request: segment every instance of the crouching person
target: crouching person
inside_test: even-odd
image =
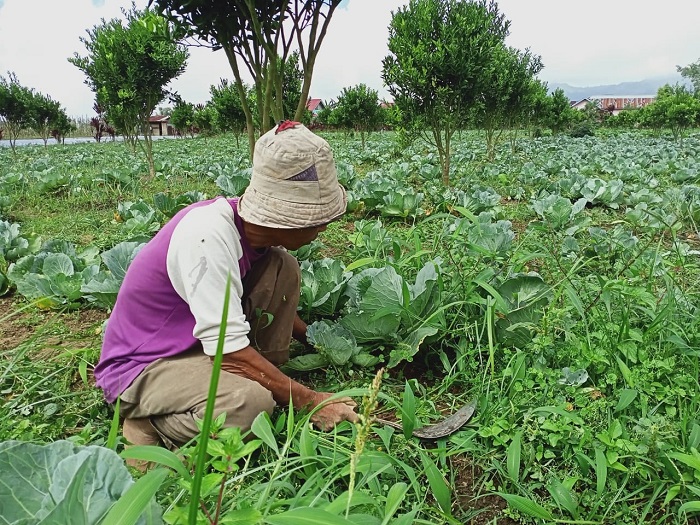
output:
[[[142,248],[129,267],[106,328],[100,360],[94,371],[98,384],[111,404],[120,396],[120,411],[124,419],[124,437],[132,444],[163,444],[172,448],[183,444],[199,433],[195,420],[203,418],[218,340],[226,286],[230,278],[230,301],[224,339],[224,356],[214,415],[226,413],[225,426],[238,426],[245,432],[261,412],[271,413],[277,404],[314,408],[332,395],[312,390],[289,378],[277,368],[288,359],[291,337],[305,343],[306,325],[297,315],[300,287],[299,262],[283,248],[295,250],[315,239],[325,226],[345,213],[346,195],[338,181],[330,145],[300,124],[286,121],[260,138],[256,144],[250,185],[241,198],[222,198],[196,203],[180,211]],[[313,422],[324,431],[345,420],[356,421],[353,402],[347,401],[324,405],[313,417]]]

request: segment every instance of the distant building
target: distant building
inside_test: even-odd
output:
[[[585,109],[586,105],[593,102],[599,109],[607,111],[613,115],[617,115],[622,111],[626,109],[638,109],[655,102],[656,95],[649,95],[641,96],[637,95],[631,96],[614,96],[592,96],[576,101],[571,101],[571,106],[575,109],[581,110]]]
[[[325,104],[323,102],[320,98],[309,98],[307,102],[306,108],[311,112],[313,116],[316,116],[321,110],[325,108]]]
[[[158,136],[173,135],[173,127],[169,123],[170,116],[154,115],[149,117],[148,121],[151,127],[151,134],[154,136]]]

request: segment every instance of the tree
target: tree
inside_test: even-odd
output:
[[[256,103],[263,134],[270,126],[270,122],[284,119],[284,69],[293,47],[299,51],[303,74],[303,81],[293,118],[298,121],[303,119],[316,59],[334,11],[342,0],[281,0],[272,2],[260,0],[150,0],[149,4],[155,4],[160,13],[177,22],[186,32],[217,49],[223,49],[228,59],[246,118],[250,152],[252,157],[256,136],[253,110],[250,104],[251,99]],[[249,97],[242,77],[239,58],[253,79],[254,97]]]
[[[155,176],[151,130],[148,119],[167,93],[165,86],[184,71],[189,52],[178,43],[172,26],[161,16],[150,10],[138,11],[134,6],[131,11],[123,11],[125,23],[118,19],[113,19],[96,26],[87,31],[89,37],[80,39],[87,49],[87,56],[82,57],[77,53],[69,60],[87,75],[86,83],[96,94],[97,103],[105,108],[107,118],[134,149],[138,143],[146,155],[150,175]],[[143,143],[138,140],[139,133],[144,137]]]
[[[170,115],[170,122],[175,129],[179,131],[183,135],[189,134],[194,137],[195,129],[195,120],[194,115],[195,109],[193,104],[178,99]]]
[[[43,139],[45,148],[52,131],[60,128],[70,130],[68,117],[65,112],[61,107],[59,102],[55,101],[48,96],[34,91],[30,100],[30,104],[29,127],[37,133]]]
[[[497,144],[504,129],[515,130],[522,123],[535,101],[534,92],[539,86],[534,82],[536,74],[542,70],[541,58],[527,50],[523,51],[503,45],[494,49],[487,73],[484,77],[483,93],[476,107],[476,121],[485,130],[486,136],[488,159],[493,160]]]
[[[9,72],[7,78],[0,76],[0,119],[4,126],[4,131],[7,133],[13,153],[16,153],[16,141],[22,129],[29,127],[31,120],[31,106],[34,95],[33,91],[29,88],[22,86],[13,72]]]
[[[576,117],[576,109],[572,108],[569,100],[562,89],[558,88],[549,96],[543,112],[542,119],[543,125],[549,128],[555,134],[560,133],[566,129]]]
[[[700,116],[700,102],[684,85],[678,84],[672,86],[667,84],[659,89],[655,101],[644,108],[643,116],[645,125],[654,128],[666,128],[670,130],[675,140],[681,143],[688,129],[698,124]]]
[[[633,129],[640,122],[641,108],[631,108],[620,111],[617,115],[613,115],[606,119],[605,123],[606,127],[617,129]]]
[[[206,136],[212,135],[214,133],[216,118],[216,112],[211,104],[203,105],[205,104],[198,104],[194,107],[193,120],[193,124],[199,134]]]
[[[337,105],[336,101],[331,100],[327,102],[324,102],[323,107],[319,109],[312,121],[312,125],[317,125],[321,127],[330,127],[335,125],[335,119],[334,115],[333,115]]]
[[[337,124],[343,127],[355,130],[360,133],[363,149],[365,146],[365,134],[377,128],[381,120],[381,109],[379,103],[378,92],[370,88],[363,83],[356,86],[348,88],[343,88],[337,101],[334,118]]]
[[[443,181],[448,186],[450,179],[450,155],[451,139],[456,130],[463,125],[483,95],[486,82],[485,73],[490,70],[496,50],[501,48],[508,33],[509,24],[499,12],[495,1],[482,0],[471,2],[456,0],[410,0],[410,4],[393,13],[389,28],[388,48],[391,54],[383,59],[382,77],[405,119],[404,126],[420,134],[436,147],[440,161]]]
[[[680,66],[677,66],[677,72],[681,73],[681,76],[689,80],[693,85],[696,96],[700,95],[700,59],[697,62],[689,64],[690,65],[684,67]]]
[[[72,132],[77,130],[77,127],[64,111],[60,111],[56,120],[52,122],[50,134],[55,139],[57,143],[63,144],[67,135]]]
[[[240,145],[239,138],[240,133],[246,129],[246,119],[241,102],[235,86],[231,84],[225,79],[222,78],[218,86],[210,85],[211,104],[216,111],[216,127],[223,132],[231,131],[235,134],[237,147]]]

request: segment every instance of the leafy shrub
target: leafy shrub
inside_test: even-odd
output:
[[[572,128],[569,134],[572,138],[580,138],[588,136],[595,136],[595,128],[591,124],[587,122],[582,123],[578,124]]]

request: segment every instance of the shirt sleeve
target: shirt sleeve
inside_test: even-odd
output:
[[[234,222],[233,212],[224,198],[209,205],[191,210],[174,229],[167,254],[167,272],[175,291],[188,304],[195,319],[193,336],[201,341],[205,354],[212,356],[216,354],[225,297],[226,282],[230,274],[230,297],[224,343],[224,353],[232,353],[250,345],[248,335],[250,328],[242,308],[243,286],[238,262],[243,254],[239,233]]]

